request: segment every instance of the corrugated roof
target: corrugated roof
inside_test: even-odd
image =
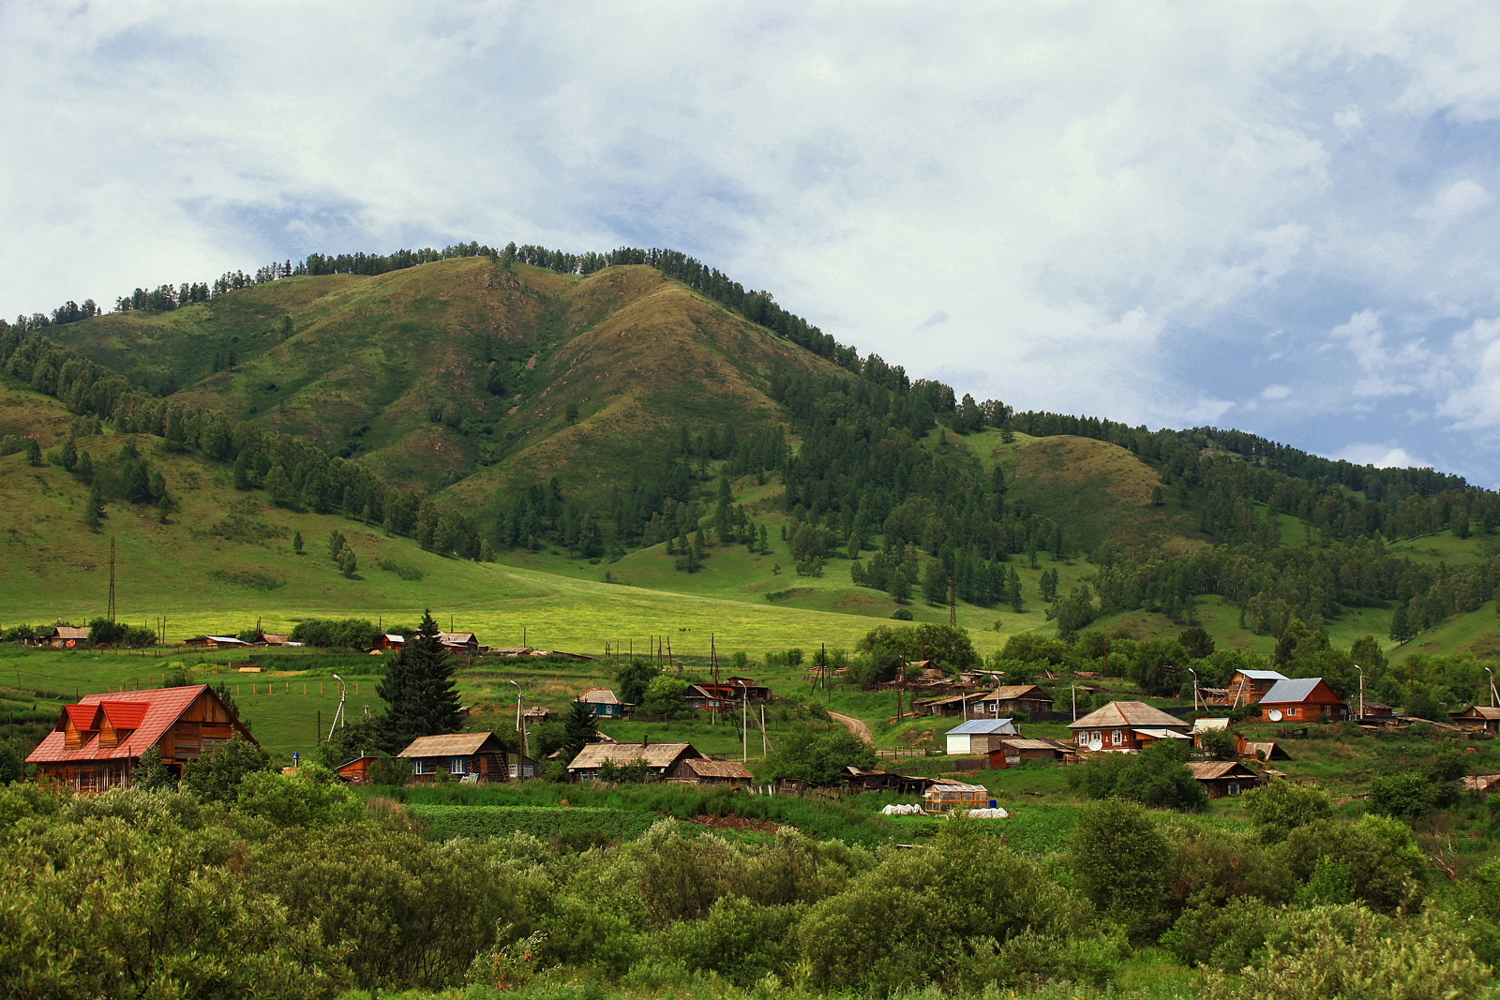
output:
[[[708,777],[753,780],[753,773],[741,762],[700,759],[690,759],[685,762],[688,768],[701,777]]]
[[[76,706],[67,706],[70,716],[73,708],[81,706],[94,712],[102,702],[144,704],[146,708],[139,724],[129,737],[114,747],[100,747],[92,736],[77,750],[66,749],[64,732],[58,729],[49,734],[26,759],[30,763],[129,758],[137,757],[158,742],[166,731],[200,695],[209,690],[207,684],[183,687],[85,695]]]
[[[637,743],[615,744],[590,744],[584,747],[568,766],[569,770],[595,770],[607,761],[621,767],[642,759],[649,768],[666,768],[684,755],[694,758],[703,758],[701,754],[689,743],[656,743],[643,746]]]
[[[1016,685],[1002,686],[979,700],[985,701],[994,700],[998,701],[1015,700],[1021,698],[1029,693],[1033,693],[1036,700],[1052,700],[1051,696],[1037,685]]]
[[[1209,731],[1222,730],[1228,730],[1231,721],[1227,718],[1199,718],[1194,720],[1193,725],[1193,732],[1197,733]]]
[[[91,627],[59,626],[55,626],[53,634],[56,638],[65,639],[85,640],[89,638],[91,631]]]
[[[1471,718],[1475,717],[1487,720],[1500,719],[1500,708],[1494,708],[1486,706],[1474,706],[1462,713],[1450,713],[1456,718],[1467,716]]]
[[[1320,677],[1308,678],[1284,679],[1276,682],[1259,701],[1262,706],[1278,704],[1294,704],[1306,701],[1317,687],[1324,679]]]
[[[988,789],[984,786],[962,782],[950,779],[935,779],[930,787],[928,792],[939,791],[959,791],[988,793]]]
[[[402,758],[418,758],[448,756],[467,756],[478,752],[482,745],[494,736],[492,730],[474,733],[446,734],[422,737],[416,739],[397,755]]]
[[[997,734],[1015,731],[1013,720],[1008,718],[989,720],[971,720],[947,731],[946,735],[976,735]]]
[[[591,688],[578,696],[575,701],[593,704],[623,704],[611,689]]]
[[[1108,704],[1069,725],[1071,729],[1150,726],[1187,727],[1187,722],[1142,702],[1130,701],[1116,701]]]
[[[1175,730],[1157,727],[1134,728],[1133,732],[1139,735],[1143,735],[1158,739],[1174,739],[1191,740],[1190,736]]]
[[[1284,675],[1277,671],[1271,670],[1240,670],[1235,672],[1248,679],[1255,680],[1283,680],[1287,679]]]
[[[1047,750],[1064,751],[1072,753],[1076,748],[1050,740],[1033,738],[1015,738],[1001,741],[1003,746],[1019,750]]]

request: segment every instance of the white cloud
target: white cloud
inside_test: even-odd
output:
[[[1445,228],[1461,218],[1490,204],[1495,199],[1481,185],[1468,177],[1449,185],[1437,194],[1431,203],[1416,212],[1417,217],[1429,220],[1439,229]]]
[[[0,163],[0,309],[29,312],[90,295],[107,301],[137,285],[202,278],[315,250],[377,250],[462,239],[535,242],[581,250],[627,244],[676,246],[760,288],[838,337],[923,376],[952,371],[956,389],[1027,406],[1174,425],[1221,420],[1238,398],[1257,431],[1299,442],[1326,442],[1324,413],[1363,413],[1325,448],[1392,437],[1500,426],[1484,394],[1500,383],[1481,335],[1452,338],[1453,323],[1500,315],[1489,207],[1500,178],[1487,128],[1500,119],[1500,8],[1466,0],[1439,20],[1414,0],[1298,8],[1077,0],[931,9],[898,5],[785,4],[524,5],[505,0],[461,0],[428,9],[376,0],[359,10],[313,5],[59,5],[21,0],[0,6],[0,100],[15,147]],[[1468,454],[1451,440],[1408,445],[1427,454]]]
[[[1430,464],[1413,457],[1405,448],[1388,444],[1372,444],[1363,443],[1349,445],[1332,457],[1360,465],[1370,465],[1380,468],[1394,468],[1425,467]]]
[[[1265,387],[1260,395],[1262,399],[1270,401],[1284,399],[1290,396],[1293,390],[1288,386],[1281,384],[1272,384]]]

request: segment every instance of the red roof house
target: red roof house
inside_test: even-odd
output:
[[[65,705],[53,730],[26,759],[38,767],[39,777],[54,779],[87,793],[128,786],[131,774],[145,750],[157,747],[167,768],[180,775],[183,765],[237,736],[254,742],[253,737],[208,685],[86,695],[77,704]]]

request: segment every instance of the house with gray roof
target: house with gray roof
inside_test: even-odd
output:
[[[1331,686],[1321,677],[1284,679],[1275,683],[1260,699],[1261,720],[1274,722],[1303,723],[1323,721],[1339,721],[1348,717],[1348,706]]]

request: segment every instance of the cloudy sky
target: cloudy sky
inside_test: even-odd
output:
[[[0,8],[0,105],[9,141],[0,163],[0,314],[46,311],[68,299],[109,301],[136,286],[196,280],[310,253],[517,240],[579,251],[629,245],[679,248],[776,297],[841,340],[981,398],[1162,426],[1229,425],[1359,463],[1430,465],[1500,486],[1500,241],[1500,8],[1490,3],[1014,2],[942,6],[911,3],[512,3],[42,3],[8,0]]]

